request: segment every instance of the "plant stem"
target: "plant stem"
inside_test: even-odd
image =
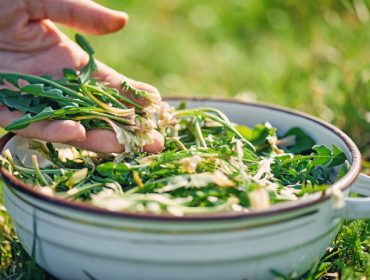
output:
[[[179,137],[169,137],[168,140],[175,142],[175,143],[179,149],[187,151],[188,150],[184,144],[177,138]]]
[[[85,86],[88,90],[95,91],[108,98],[111,102],[117,106],[122,109],[128,109],[127,106],[126,106],[122,103],[116,98],[114,96],[107,92],[102,90],[101,88],[87,84]]]
[[[181,116],[193,115],[198,113],[211,112],[215,113],[222,119],[227,122],[230,122],[229,118],[222,112],[219,110],[214,108],[208,107],[198,107],[200,108],[193,109],[179,110],[175,112],[175,115],[180,117]]]
[[[131,115],[135,113],[135,111],[132,107],[132,109],[125,109],[112,107],[97,98],[82,84],[81,83],[81,88],[86,95],[94,102],[103,109],[107,111],[112,114],[123,117],[126,116]]]
[[[220,123],[230,130],[234,132],[246,145],[247,143],[248,148],[254,152],[256,151],[256,149],[253,144],[248,141],[244,136],[239,133],[231,123],[227,122],[220,118],[214,115],[208,113],[204,113],[204,116],[215,121]]]
[[[48,186],[49,184],[47,180],[44,177],[40,170],[36,155],[32,155],[32,163],[35,170],[35,176],[37,181],[43,186]]]
[[[91,184],[86,184],[82,186],[84,187],[78,188],[73,188],[66,192],[64,197],[68,199],[76,198],[85,193],[97,187],[105,185],[102,183],[93,183]]]
[[[92,115],[90,115],[74,117],[72,119],[77,121],[81,120],[92,119],[99,119],[105,121],[106,121],[105,118],[114,120],[122,124],[131,126],[133,125],[132,121],[128,120],[124,118],[119,118],[119,117],[106,114],[102,113],[95,112],[91,112]]]
[[[208,148],[205,140],[202,134],[202,133],[200,125],[199,120],[195,120],[194,126],[195,130],[195,134],[199,142],[201,147],[206,148]]]

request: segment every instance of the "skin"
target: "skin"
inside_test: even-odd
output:
[[[69,68],[79,69],[87,63],[88,57],[84,51],[57,28],[53,22],[63,24],[88,34],[99,35],[115,32],[123,28],[128,20],[128,14],[111,10],[88,0],[0,0],[0,72],[17,72],[38,75],[50,74],[57,78],[62,76],[62,68]],[[44,121],[32,124],[26,128],[15,132],[24,137],[52,142],[67,143],[89,150],[97,152],[118,153],[124,151],[124,146],[118,143],[114,133],[107,130],[95,130],[87,131],[80,123],[69,120],[59,120],[55,121]],[[159,96],[158,90],[150,85],[127,78],[106,65],[98,61],[98,69],[97,78],[107,82],[113,87],[119,88],[122,81],[126,80],[134,87]],[[0,104],[0,126],[4,127],[23,115],[20,111],[9,111],[4,105]],[[157,153],[162,150],[164,142],[163,138],[158,132],[153,131],[154,142],[144,146],[144,150],[151,153]]]

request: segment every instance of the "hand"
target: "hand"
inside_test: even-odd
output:
[[[36,75],[50,74],[57,78],[61,77],[63,68],[79,69],[87,63],[88,56],[77,44],[72,41],[55,26],[52,21],[72,27],[86,33],[98,35],[114,32],[122,29],[128,19],[128,15],[122,12],[114,11],[87,0],[0,0],[0,72],[18,72]],[[35,123],[15,133],[25,137],[52,142],[67,143],[86,149],[98,152],[122,152],[124,149],[123,145],[119,144],[113,132],[106,130],[86,130],[80,123],[69,120],[58,120]],[[113,87],[118,88],[124,79],[134,87],[155,94],[160,94],[153,86],[132,80],[125,77],[109,67],[98,61],[98,78],[108,82]],[[4,127],[23,115],[20,111],[10,111],[0,103],[0,126]],[[163,138],[158,132],[153,131],[154,140],[152,144],[144,146],[144,150],[154,153],[162,151],[163,145]]]

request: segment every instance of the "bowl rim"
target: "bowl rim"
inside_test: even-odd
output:
[[[361,155],[359,150],[351,138],[338,128],[320,119],[308,114],[277,105],[259,102],[241,101],[236,99],[226,98],[176,97],[167,97],[163,100],[170,101],[187,101],[210,102],[215,102],[244,105],[267,109],[285,113],[295,117],[304,118],[322,126],[336,135],[345,143],[351,154],[352,158],[352,163],[346,175],[338,181],[331,185],[329,189],[319,196],[314,196],[299,200],[279,203],[272,206],[265,210],[245,212],[224,212],[203,214],[180,216],[175,216],[168,214],[138,213],[119,211],[114,211],[94,206],[90,204],[77,201],[70,201],[54,196],[50,196],[42,193],[36,190],[30,185],[17,178],[3,167],[0,170],[3,180],[9,183],[16,190],[35,199],[57,206],[61,206],[70,210],[76,210],[81,211],[87,214],[96,214],[113,217],[146,220],[162,220],[175,221],[179,222],[184,221],[201,221],[230,220],[250,218],[260,218],[293,211],[319,204],[331,198],[333,188],[338,188],[343,191],[350,187],[352,183],[356,180],[361,170]],[[7,142],[16,135],[12,133],[8,133],[0,139],[0,151],[2,152]]]

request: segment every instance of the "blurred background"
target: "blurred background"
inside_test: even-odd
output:
[[[128,0],[122,1],[98,0],[98,2],[110,8],[126,11],[130,16],[129,22],[123,30],[115,34],[100,37],[88,36],[96,50],[98,58],[129,77],[152,84],[158,88],[164,96],[174,95],[191,96],[228,96],[246,100],[259,101],[282,105],[310,113],[335,124],[347,132],[356,142],[361,149],[365,158],[370,159],[370,1],[356,0],[292,1],[246,0],[211,1],[183,0],[150,0],[140,1]],[[69,35],[73,36],[73,31],[65,30]]]

